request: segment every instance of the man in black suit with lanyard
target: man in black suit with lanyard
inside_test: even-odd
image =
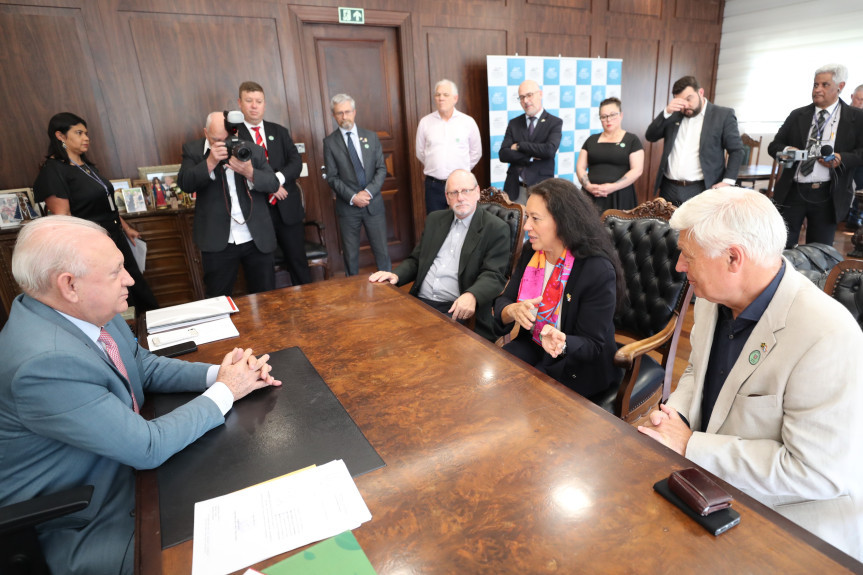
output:
[[[244,116],[244,124],[238,128],[238,136],[242,139],[251,141],[264,148],[268,163],[275,173],[280,185],[279,190],[269,197],[269,209],[278,243],[283,253],[285,263],[291,278],[292,286],[311,283],[310,270],[305,252],[304,222],[305,214],[302,195],[296,181],[302,170],[302,160],[287,128],[275,123],[263,120],[266,107],[265,96],[262,86],[255,82],[247,81],[240,84],[238,104]]]
[[[798,241],[803,220],[807,220],[806,243],[833,244],[837,223],[847,217],[852,199],[851,178],[863,159],[863,114],[838,98],[845,85],[847,70],[843,65],[829,64],[815,71],[812,93],[812,104],[792,111],[769,146],[768,151],[771,156],[780,160],[793,150],[806,150],[811,154],[819,155],[824,146],[832,146],[833,156],[813,158],[796,162],[790,167],[784,169],[774,189],[774,201],[788,227],[787,248],[795,247]]]
[[[253,145],[249,147],[250,159],[242,161],[228,151],[225,141],[229,135],[225,124],[226,118],[224,112],[212,112],[207,118],[204,137],[184,144],[181,167],[178,176],[178,186],[186,192],[196,194],[194,221],[194,241],[201,251],[206,298],[232,294],[240,263],[243,265],[249,294],[275,289],[275,281],[273,255],[276,245],[272,222],[268,210],[267,197],[279,189],[279,183],[265,158],[263,149]]]
[[[499,153],[499,161],[509,163],[504,189],[510,199],[524,205],[527,200],[527,188],[554,176],[554,159],[560,144],[562,132],[562,120],[548,113],[542,106],[542,90],[534,80],[526,80],[518,87],[518,100],[526,113],[512,119],[509,123]]]

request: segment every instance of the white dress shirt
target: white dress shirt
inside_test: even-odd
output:
[[[482,156],[482,143],[478,127],[473,118],[455,109],[449,120],[443,120],[438,110],[422,118],[419,124],[416,137],[416,157],[424,166],[424,174],[440,180],[446,180],[455,169],[472,170]]]
[[[461,295],[458,283],[458,274],[461,251],[473,217],[476,211],[462,219],[455,216],[449,231],[424,280],[419,292],[419,297],[429,300],[441,302],[453,302]]]
[[[703,180],[704,178],[700,162],[700,143],[704,119],[707,107],[706,99],[698,116],[684,117],[681,121],[668,161],[666,177],[673,180],[696,181]]]
[[[235,172],[224,164],[220,164],[216,166],[215,170],[223,169],[225,173],[231,205],[230,208],[230,229],[228,241],[230,243],[239,245],[253,240],[250,230],[249,230],[238,199],[236,187]],[[204,139],[204,155],[206,156],[210,148],[209,141]],[[216,175],[214,171],[209,174],[211,180],[216,180]],[[246,179],[249,190],[253,189],[253,184]]]
[[[841,109],[838,99],[834,104],[826,108],[820,108],[816,107],[809,130],[810,136],[813,128],[817,124],[817,118],[821,110],[826,110],[827,114],[827,118],[821,134],[820,140],[814,142],[810,140],[804,148],[813,151],[820,155],[820,150],[823,145],[829,145],[835,149],[835,142],[836,132],[841,113]],[[824,166],[816,161],[810,174],[804,176],[800,171],[801,162],[798,163],[798,169],[795,178],[796,181],[803,183],[826,182],[831,180],[832,176],[831,169]]]

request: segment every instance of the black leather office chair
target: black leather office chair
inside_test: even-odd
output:
[[[481,191],[481,195],[478,203],[479,207],[501,218],[510,227],[511,253],[506,275],[507,280],[511,277],[518,262],[521,254],[524,242],[524,206],[511,201],[505,193],[495,187],[491,187]]]
[[[86,485],[39,497],[0,508],[0,573],[14,575],[49,575],[50,573],[37,538],[35,526],[43,522],[84,509],[89,505],[94,487]]]
[[[828,273],[823,290],[829,295],[844,305],[851,313],[863,330],[863,260],[842,260]]]
[[[824,288],[827,276],[836,264],[844,260],[843,256],[832,246],[816,243],[798,245],[793,248],[784,250],[783,254],[795,269],[815,283],[820,288]]]
[[[593,400],[605,409],[632,424],[638,423],[670,393],[671,379],[678,342],[685,314],[691,299],[691,293],[686,275],[675,270],[678,257],[678,232],[671,229],[668,221],[675,207],[659,197],[628,211],[610,210],[604,212],[602,218],[618,252],[626,279],[627,303],[615,314],[615,331],[618,338],[629,342],[620,347],[613,362],[622,372],[620,386]],[[658,352],[662,360],[658,361],[647,352]]]

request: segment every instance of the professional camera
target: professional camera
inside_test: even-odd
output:
[[[243,124],[244,117],[241,111],[224,111],[225,123],[225,127],[229,135],[225,142],[228,153],[228,160],[232,156],[243,162],[249,161],[252,156],[252,143],[241,139],[237,135],[239,126]]]
[[[796,161],[804,161],[810,158],[817,159],[822,159],[826,162],[831,162],[835,157],[833,147],[829,145],[823,145],[817,153],[810,153],[809,150],[789,149],[785,149],[777,154],[777,160],[782,163],[785,168],[790,168]]]

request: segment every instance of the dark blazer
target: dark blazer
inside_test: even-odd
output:
[[[93,499],[86,509],[44,523],[37,529],[43,549],[53,573],[132,573],[134,553],[134,469],[153,469],[209,430],[225,422],[221,412],[212,400],[201,395],[168,414],[149,421],[133,412],[129,385],[101,348],[61,314],[24,294],[15,297],[9,318],[0,335],[0,500],[1,506],[81,485],[94,485]],[[145,393],[205,390],[208,365],[158,357],[139,346],[122,318],[118,315],[104,327],[115,340],[139,406],[144,404]]]
[[[194,239],[200,250],[207,252],[220,252],[227,247],[230,231],[230,202],[224,170],[217,166],[215,179],[210,178],[204,151],[204,138],[184,144],[181,167],[178,176],[178,187],[188,193],[196,193],[194,224]],[[264,253],[274,252],[276,245],[276,240],[267,204],[268,195],[278,190],[279,184],[265,157],[263,149],[252,145],[252,161],[254,168],[254,188],[250,190],[251,202],[246,194],[246,179],[238,174],[234,174],[238,198],[249,229],[258,250]]]
[[[327,182],[337,196],[336,209],[338,215],[350,215],[355,208],[350,205],[351,198],[361,190],[341,132],[338,128],[323,139]],[[356,127],[362,151],[362,159],[367,182],[365,188],[373,195],[368,207],[369,214],[376,215],[384,211],[384,205],[380,191],[387,174],[380,142],[375,132]]]
[[[471,221],[459,258],[458,280],[460,293],[471,292],[476,298],[477,333],[491,340],[495,339],[492,327],[491,308],[493,299],[501,293],[506,282],[505,276],[510,254],[510,229],[501,219],[478,206]],[[455,216],[451,209],[433,212],[427,216],[422,237],[412,252],[393,272],[399,277],[398,286],[414,281],[410,293],[415,296],[419,295],[422,284],[448,234]]]
[[[276,123],[263,121],[264,131],[266,136],[267,160],[274,172],[281,173],[285,179],[284,189],[288,192],[288,197],[275,203],[283,223],[290,225],[303,222],[305,218],[305,212],[300,191],[296,184],[302,170],[302,160],[291,137],[288,129]],[[238,130],[238,136],[254,143],[254,138],[243,123]]]
[[[741,165],[745,155],[744,147],[739,133],[737,120],[733,109],[716,105],[707,101],[701,134],[699,156],[706,190],[724,179],[737,179]],[[664,145],[654,190],[659,190],[668,165],[668,161],[681,122],[685,116],[677,111],[666,119],[662,110],[648,127],[644,138],[653,143],[664,138]],[[727,163],[724,155],[728,152]]]
[[[863,112],[848,105],[840,99],[840,116],[837,127],[834,150],[841,154],[842,163],[835,171],[835,178],[832,190],[834,208],[837,222],[844,220],[848,213],[853,195],[851,184],[855,169],[863,163]],[[786,147],[790,146],[800,149],[805,149],[807,144],[815,111],[815,105],[811,104],[792,111],[787,118],[768,147],[768,152],[773,158]],[[790,190],[798,167],[796,162],[791,168],[784,169],[774,188],[774,203],[783,204]]]
[[[523,167],[522,180],[529,186],[554,177],[554,159],[560,144],[562,128],[562,120],[544,110],[535,124],[533,138],[528,137],[526,114],[522,114],[509,122],[499,153],[499,160],[509,164],[504,190],[512,200],[519,197],[519,173]],[[518,143],[518,150],[511,150],[513,143]]]
[[[561,311],[561,331],[566,334],[566,354],[555,359],[545,352],[538,343],[533,342],[531,332],[522,328],[515,339],[503,348],[523,359],[527,356],[535,358],[531,363],[538,369],[587,398],[594,397],[619,383],[620,376],[612,363],[617,348],[614,337],[614,317],[616,302],[616,276],[612,262],[602,257],[576,258],[570,276],[564,288],[564,299]],[[515,322],[503,325],[500,319],[502,310],[508,305],[517,301],[520,283],[527,265],[535,252],[528,243],[525,247],[516,270],[502,294],[494,302],[495,325],[500,332],[510,332]]]

